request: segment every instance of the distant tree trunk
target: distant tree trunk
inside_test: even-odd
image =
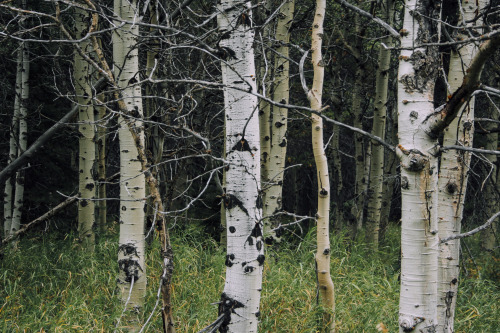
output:
[[[500,184],[499,161],[497,155],[488,155],[486,156],[494,168],[490,176],[485,185],[484,192],[484,201],[486,205],[486,209],[485,216],[492,216],[500,210],[499,203]],[[491,251],[495,249],[496,245],[496,240],[498,233],[498,222],[493,222],[491,226],[481,232],[481,244],[482,248]],[[492,150],[497,150],[500,148],[499,135],[496,131],[491,133],[487,134],[487,139],[485,149]],[[487,130],[488,130],[498,127],[498,124],[489,123],[482,126]],[[497,109],[493,109],[491,118],[495,120],[499,119],[498,113]],[[486,175],[490,172],[489,166],[486,167]]]
[[[267,173],[268,181],[263,209],[263,216],[271,216],[282,210],[282,196],[284,172],[287,147],[288,109],[273,106],[272,110],[271,141],[271,146],[267,166]],[[293,20],[294,0],[286,0],[281,7],[276,30],[276,39],[281,42],[277,48],[274,60],[275,71],[274,78],[274,91],[273,99],[275,102],[288,104],[289,100],[289,49],[287,45],[289,42],[290,34],[289,30]],[[266,240],[271,239],[279,240],[281,232],[270,232]],[[274,217],[270,219],[270,224],[272,228],[276,227],[279,221],[279,217]]]
[[[19,102],[19,115],[18,120],[19,124],[18,141],[18,147],[17,156],[21,155],[27,148],[27,135],[28,131],[27,122],[27,111],[29,96],[29,84],[30,62],[27,43],[23,42],[20,47],[22,54],[21,92]],[[20,228],[24,199],[24,191],[25,173],[24,169],[19,169],[16,174],[12,218],[10,230],[10,234],[14,233]],[[25,3],[23,0],[23,7],[25,7]],[[14,247],[17,245],[15,242]]]
[[[312,126],[312,148],[317,170],[318,190],[317,229],[317,250],[316,254],[317,276],[320,298],[323,305],[326,309],[324,320],[329,332],[334,332],[335,328],[334,313],[335,309],[334,288],[330,273],[330,251],[329,228],[330,200],[330,184],[328,172],[327,158],[324,150],[323,133],[323,123],[322,119],[319,115],[311,114]],[[324,62],[322,58],[322,47],[323,25],[326,7],[326,0],[316,0],[316,9],[312,29],[312,44],[311,46],[314,75],[312,88],[308,93],[308,97],[312,110],[321,111],[322,107],[322,99],[324,76]]]
[[[344,222],[343,215],[343,202],[344,204],[343,187],[341,161],[339,149],[340,140],[340,127],[335,125],[333,128],[333,135],[330,146],[330,156],[332,161],[331,164],[333,185],[332,196],[333,198],[332,203],[333,207],[331,216],[332,215],[334,219],[333,224],[336,231],[338,232],[342,231],[343,226]]]
[[[15,96],[13,115],[9,136],[9,147],[8,166],[18,155],[18,149],[17,144],[19,133],[19,124],[21,97],[22,92],[21,87],[22,87],[23,59],[23,48],[22,46],[18,48],[17,55],[17,69],[16,73]],[[14,190],[13,185],[14,177],[9,177],[5,183],[4,194],[4,232],[5,238],[9,236],[12,222],[12,210],[14,194],[13,191]]]
[[[263,213],[264,217],[268,216],[267,201],[267,193],[270,186],[270,177],[269,173],[271,148],[271,139],[272,105],[267,101],[262,98],[259,102],[259,118],[260,145],[261,185],[262,189]],[[272,94],[272,81],[273,71],[271,59],[272,59],[269,49],[271,45],[270,39],[276,37],[272,35],[271,25],[267,24],[263,29],[263,37],[267,39],[264,43],[264,49],[261,53],[261,58],[259,62],[259,87],[260,93],[266,97],[271,98]],[[270,219],[265,219],[263,223],[263,232],[267,242],[272,242],[272,237],[270,237],[271,223]],[[265,1],[263,4],[263,19],[266,19],[272,8],[273,1]]]
[[[423,129],[422,123],[434,112],[434,89],[439,67],[439,59],[438,48],[434,46],[418,47],[419,44],[437,42],[439,38],[436,21],[440,19],[440,2],[431,3],[421,0],[406,0],[401,42],[401,49],[398,77],[398,132],[399,142],[397,153],[401,163],[402,226],[401,253],[401,284],[399,314],[400,332],[435,332],[437,321],[437,308],[438,248],[437,203],[438,159],[435,152],[437,140]]]
[[[103,234],[105,231],[107,223],[107,201],[105,200],[107,196],[106,185],[105,178],[106,180],[106,148],[107,124],[105,119],[106,115],[106,108],[103,106],[96,106],[98,118],[97,127],[97,148],[98,178],[99,182],[97,191],[99,200],[97,203],[97,213],[98,217],[97,224],[98,224],[100,233]],[[101,95],[98,99],[100,102],[104,103],[105,97]]]
[[[375,141],[371,141],[371,155],[369,188],[367,192],[367,200],[366,241],[374,249],[378,249],[380,224],[383,194],[384,154],[384,147]],[[385,48],[382,44],[390,46],[392,39],[389,35],[381,41],[379,48],[378,63],[375,82],[375,105],[372,134],[384,139],[387,114],[388,87],[391,51]],[[394,8],[394,1],[390,0],[386,0],[382,3],[381,14],[381,18],[389,24],[392,24],[392,20]]]
[[[354,132],[355,160],[355,187],[354,208],[352,212],[356,218],[356,228],[358,231],[362,229],[363,223],[363,213],[365,201],[364,184],[366,180],[365,169],[366,148],[364,144],[364,136]],[[363,117],[361,101],[364,100],[363,95],[363,86],[365,83],[365,69],[360,64],[355,73],[355,81],[353,89],[352,103],[351,108],[354,118],[353,126],[362,129],[364,125],[362,121]],[[357,20],[359,20],[358,15],[356,15]]]
[[[139,25],[126,24],[123,28],[113,34],[113,49],[114,69],[117,83],[122,90],[123,99],[129,114],[120,116],[119,136],[120,140],[120,229],[118,259],[119,269],[118,284],[122,302],[127,304],[127,312],[123,322],[126,330],[134,332],[139,330],[142,317],[142,311],[146,290],[145,240],[144,235],[144,218],[145,180],[137,147],[127,122],[132,122],[135,128],[143,128],[141,120],[143,113],[141,94],[141,86],[132,84],[139,80],[139,72],[138,51],[135,37],[139,35]],[[137,1],[121,0],[114,0],[114,12],[117,17],[129,22],[135,21],[138,14]],[[142,130],[138,130],[139,145],[144,148],[144,134]]]
[[[96,158],[94,120],[94,109],[92,105],[92,92],[90,84],[91,76],[89,65],[78,52],[75,52],[74,59],[74,80],[76,99],[79,106],[78,120],[79,124],[78,128],[79,132],[79,193],[80,199],[78,202],[78,229],[79,239],[83,248],[90,251],[94,251],[95,241],[95,234],[94,230],[95,222],[95,195],[96,191],[94,178],[95,174],[95,164]],[[86,35],[88,31],[88,22],[90,18],[89,12],[83,9],[75,8],[75,22],[76,38],[80,39]],[[90,41],[88,39],[81,42],[80,46],[84,53],[90,54],[92,49]]]
[[[222,77],[224,85],[224,98],[226,125],[225,141],[227,166],[226,177],[226,192],[224,198],[226,210],[227,237],[226,278],[218,313],[225,316],[220,332],[256,332],[259,319],[259,308],[264,258],[264,250],[261,223],[257,222],[262,218],[262,199],[259,194],[260,186],[260,167],[259,162],[260,154],[258,108],[257,98],[245,91],[257,91],[255,77],[254,51],[253,47],[254,31],[251,27],[252,17],[250,2],[239,2],[231,0],[222,0],[219,4],[218,24],[220,36],[228,36],[220,41],[219,55],[222,59]],[[242,90],[232,89],[234,87]]]
[[[443,239],[460,233],[467,185],[471,154],[463,151],[447,150],[442,153],[439,173],[438,192],[439,199],[438,216],[439,238]],[[438,316],[438,332],[453,333],[456,302],[458,288],[460,239],[455,239],[439,245]],[[461,145],[467,147],[472,147],[473,141],[474,107],[475,100],[473,96],[468,103],[459,112],[460,116],[456,117],[444,131],[443,145]],[[449,90],[448,95],[452,95],[461,85],[467,70],[478,49],[474,43],[468,43],[451,52],[450,64],[448,76]],[[485,1],[471,3],[467,0],[463,0],[459,22],[474,20],[480,11],[481,2],[484,9]],[[475,21],[476,26],[482,25],[482,17]],[[465,39],[469,36],[462,33],[457,37]]]

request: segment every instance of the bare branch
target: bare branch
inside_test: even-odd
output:
[[[494,221],[494,220],[500,216],[500,212],[498,212],[495,214],[487,220],[487,222],[480,226],[468,232],[452,236],[446,238],[441,240],[440,242],[443,243],[456,239],[458,239],[470,236],[475,234],[489,227]]]
[[[395,29],[385,22],[379,18],[375,17],[369,13],[355,6],[348,3],[347,1],[343,0],[338,0],[339,3],[344,6],[356,12],[361,15],[370,19],[381,26],[382,27],[386,30],[394,37],[399,40],[401,36],[400,35]]]

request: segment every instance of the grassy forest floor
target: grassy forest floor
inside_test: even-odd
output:
[[[117,241],[116,230],[111,230],[110,235],[101,238],[93,255],[79,250],[72,235],[38,234],[26,237],[21,241],[17,252],[5,252],[0,264],[0,332],[112,332],[122,310],[115,293],[117,270]],[[346,237],[332,236],[332,273],[336,295],[336,324],[339,332],[378,332],[376,327],[380,322],[387,326],[389,332],[397,332],[399,281],[399,255],[398,226],[389,228],[386,240],[377,254],[372,253],[359,241],[352,242]],[[316,280],[314,270],[315,237],[311,231],[300,243],[297,239],[267,249],[261,305],[260,332],[319,332],[322,311],[316,300]],[[178,332],[197,332],[217,318],[217,304],[223,287],[225,255],[214,240],[203,234],[201,229],[193,227],[182,230],[174,230],[172,237],[176,260],[173,292],[174,312]],[[474,257],[464,253],[456,317],[456,332],[500,332],[498,323],[500,298],[498,260],[489,253],[480,253],[476,237],[466,240]],[[155,305],[160,273],[159,244],[155,240],[149,249],[147,264],[148,286],[146,317],[151,313]],[[158,309],[153,313],[147,332],[161,332],[161,318]]]

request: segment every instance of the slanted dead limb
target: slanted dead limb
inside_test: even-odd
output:
[[[23,234],[36,225],[54,216],[67,207],[78,200],[79,198],[78,196],[68,197],[68,198],[39,217],[24,225],[19,230],[5,238],[0,241],[0,247],[2,247],[18,237],[19,235]],[[117,173],[105,179],[105,182],[109,182],[119,177],[119,173]]]
[[[101,66],[99,71],[104,71],[104,77],[108,79],[109,83],[114,89],[113,94],[119,109],[132,136],[138,153],[138,159],[141,164],[141,171],[144,173],[150,196],[153,200],[152,204],[157,208],[155,213],[157,224],[157,229],[159,233],[163,260],[163,273],[161,278],[162,306],[163,333],[174,333],[175,329],[172,312],[171,301],[171,286],[173,270],[173,252],[168,231],[163,205],[158,187],[157,181],[150,170],[151,165],[148,160],[145,150],[140,139],[140,128],[136,128],[134,115],[128,109],[121,95],[119,87],[107,62],[101,49],[96,36],[91,37],[93,48],[97,55]],[[91,0],[84,0],[92,10],[92,20],[89,33],[97,29],[98,19],[98,15],[95,7]],[[94,62],[76,44],[75,48],[80,54],[92,64]],[[72,38],[68,34],[67,38]]]

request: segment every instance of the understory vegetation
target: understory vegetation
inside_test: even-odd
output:
[[[5,253],[0,263],[0,332],[111,332],[116,326],[123,309],[117,299],[116,284],[118,265],[109,265],[116,257],[118,248],[116,223],[98,242],[95,253],[86,253],[76,246],[75,235],[52,232],[48,234],[34,233],[21,240],[18,251]],[[353,241],[345,235],[332,236],[332,256],[331,267],[336,297],[336,325],[338,332],[397,332],[399,285],[399,227],[391,225],[378,253],[373,253],[359,240]],[[267,248],[261,304],[260,332],[316,332],[321,330],[323,312],[317,300],[314,264],[315,232],[314,228],[304,235],[298,234]],[[172,234],[175,263],[173,290],[173,308],[178,332],[198,332],[217,318],[217,303],[223,288],[225,267],[225,253],[216,240],[207,236],[197,224],[182,229],[174,227]],[[499,303],[500,297],[498,259],[488,253],[481,253],[478,235],[465,241],[470,252],[464,248],[455,327],[455,332],[498,332]],[[161,316],[159,311],[152,311],[156,303],[161,272],[159,246],[155,239],[148,249],[147,262],[148,287],[144,322],[152,314],[144,332],[161,332]]]

